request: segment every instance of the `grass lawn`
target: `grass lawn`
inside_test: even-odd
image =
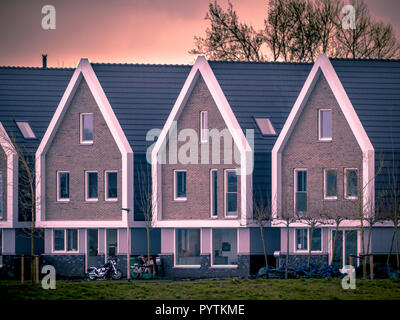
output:
[[[164,299],[171,300],[207,300],[220,299],[224,300],[233,299],[241,300],[250,299],[271,299],[275,300],[298,299],[306,300],[311,299],[327,300],[338,299],[371,299],[400,300],[400,281],[382,280],[357,280],[356,289],[343,290],[341,286],[341,279],[311,279],[267,280],[263,279],[251,280],[239,280],[235,279],[229,280],[179,281],[158,281],[154,280],[142,281],[105,281],[85,282],[57,281],[55,290],[43,290],[41,285],[28,283],[21,285],[19,281],[12,280],[8,281],[4,280],[0,281],[0,300],[22,300],[41,299],[50,300],[54,299],[73,300],[99,299],[158,300]]]

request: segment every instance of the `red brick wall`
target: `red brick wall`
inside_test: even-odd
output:
[[[121,209],[122,183],[121,176],[122,158],[120,152],[84,78],[78,88],[46,155],[46,198],[46,220],[122,220]],[[80,113],[94,113],[94,141],[92,145],[81,145],[79,135]],[[63,170],[70,171],[70,203],[56,202],[56,170]],[[104,170],[118,170],[118,202],[105,202]],[[98,202],[85,202],[85,185],[84,180],[85,170],[98,170]]]

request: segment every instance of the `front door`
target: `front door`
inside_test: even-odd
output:
[[[87,229],[87,267],[89,267],[93,266],[98,267],[98,229]]]

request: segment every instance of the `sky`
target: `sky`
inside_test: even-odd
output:
[[[75,67],[81,58],[88,58],[92,62],[141,63],[193,64],[195,57],[187,52],[194,48],[194,36],[203,36],[208,23],[204,18],[208,9],[209,0],[42,0],[0,0],[0,65],[31,66],[41,66],[41,55],[45,52],[48,56],[48,67]],[[263,28],[263,22],[267,12],[267,0],[231,0],[240,20],[252,25],[257,30]],[[400,0],[365,0],[373,16],[393,25],[397,35],[400,39]],[[46,5],[54,5],[56,12],[56,30],[46,30],[42,29],[42,8]],[[218,0],[219,4],[226,8],[228,0]]]

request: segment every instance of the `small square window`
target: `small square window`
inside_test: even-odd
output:
[[[358,169],[345,169],[345,184],[344,182],[345,188],[345,198],[348,199],[357,199],[358,197]]]
[[[93,114],[91,113],[84,113],[80,115],[80,143],[83,144],[92,144],[93,142]]]
[[[308,230],[307,228],[303,228],[301,229],[296,229],[296,251],[304,251],[308,250]]]
[[[105,174],[105,189],[106,191],[105,196],[106,196],[105,200],[110,201],[114,201],[118,199],[118,190],[117,177],[118,175],[116,171],[106,171]]]
[[[332,110],[330,109],[320,109],[319,112],[319,140],[328,141],[332,140]]]
[[[68,201],[70,197],[69,184],[69,172],[62,171],[58,171],[60,172],[57,172],[57,201]]]
[[[27,122],[22,122],[16,121],[16,123],[18,127],[21,132],[21,133],[25,139],[35,139],[36,137],[32,129],[31,128],[30,124]]]
[[[324,172],[324,199],[337,199],[337,170],[331,169],[325,169]]]
[[[238,208],[237,204],[238,200],[237,171],[235,170],[226,170],[225,173],[225,215],[228,217],[233,217],[237,216],[238,212]]]
[[[86,201],[97,201],[98,199],[98,173],[93,171],[86,171],[85,174],[85,191]]]
[[[67,251],[78,251],[78,230],[76,229],[68,229],[66,230],[67,238]]]
[[[187,199],[186,188],[186,171],[174,171],[174,200],[185,200]]]
[[[54,238],[54,251],[64,251],[65,249],[65,230],[63,229],[55,229],[53,234]]]
[[[276,132],[269,118],[255,118],[255,120],[260,130],[262,135],[276,135]]]

